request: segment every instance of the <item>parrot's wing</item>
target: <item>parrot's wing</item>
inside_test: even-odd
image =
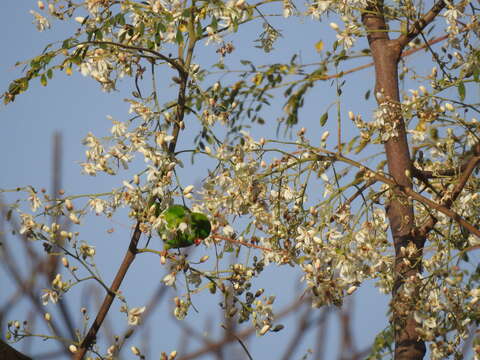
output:
[[[205,239],[206,238],[210,235],[211,229],[211,224],[206,215],[199,213],[195,212],[191,214],[191,228],[193,235],[194,233],[195,238]]]
[[[190,210],[186,207],[181,205],[173,205],[168,208],[164,210],[160,216],[165,220],[166,224],[169,229],[175,229],[183,222],[188,222],[188,218],[190,214]]]

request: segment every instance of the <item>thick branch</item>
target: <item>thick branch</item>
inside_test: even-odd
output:
[[[392,129],[384,146],[390,175],[392,176],[396,195],[391,198],[386,207],[396,253],[394,271],[394,281],[391,306],[393,315],[392,320],[395,333],[395,360],[418,360],[423,359],[426,348],[417,331],[418,325],[413,316],[417,294],[410,293],[411,302],[405,303],[405,295],[402,286],[406,278],[414,278],[421,270],[422,250],[425,239],[413,238],[413,231],[415,226],[413,205],[404,194],[411,192],[415,193],[412,189],[412,181],[408,174],[412,172],[412,166],[404,119],[401,112],[398,82],[398,63],[403,49],[401,42],[389,40],[388,27],[384,17],[383,1],[370,1],[367,10],[363,15],[362,20],[368,34],[368,39],[375,67],[375,93],[378,104],[381,109],[384,122]],[[419,250],[417,259],[412,259],[415,267],[405,266],[404,257],[401,249],[414,242]]]
[[[128,248],[121,265],[117,273],[96,317],[80,347],[75,353],[73,359],[78,360],[82,359],[87,351],[95,341],[98,332],[114,300],[122,282],[130,266],[134,260],[137,253],[137,247],[141,234],[139,221],[137,223]]]
[[[31,360],[31,358],[19,352],[15,349],[6,343],[4,341],[0,340],[0,359],[9,360]]]

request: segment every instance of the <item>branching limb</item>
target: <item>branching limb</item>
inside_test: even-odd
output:
[[[19,352],[15,349],[6,343],[4,341],[0,340],[0,358],[2,359],[15,360],[31,360],[31,358]]]
[[[464,188],[468,180],[475,169],[480,163],[480,144],[477,144],[474,149],[476,155],[471,157],[468,162],[464,166],[462,172],[459,178],[457,183],[449,196],[444,198],[440,205],[444,207],[449,210],[453,203],[458,197]],[[437,221],[437,219],[432,216],[418,229],[419,236],[425,236],[433,228]],[[480,237],[480,232],[475,227],[476,232],[469,231],[475,235]]]
[[[441,0],[434,4],[433,6],[422,18],[415,21],[413,25],[411,30],[406,34],[402,35],[396,40],[402,48],[406,46],[409,42],[417,37],[423,30],[427,26],[432,22],[443,9],[446,5],[446,1]]]
[[[121,48],[139,51],[149,53],[171,65],[174,68],[181,74],[188,75],[188,69],[186,69],[178,62],[173,59],[158,52],[157,51],[146,48],[135,46],[118,43],[109,41],[86,41],[75,45],[75,47],[82,45],[109,45]]]
[[[183,122],[186,106],[186,92],[190,67],[193,57],[194,50],[197,40],[195,29],[195,14],[193,10],[195,1],[193,0],[193,4],[188,27],[189,37],[186,56],[184,62],[182,56],[183,50],[183,46],[179,46],[179,57],[184,65],[181,67],[183,71],[178,71],[180,79],[180,86],[177,101],[177,115],[172,134],[173,138],[168,147],[170,153],[174,154],[180,131],[183,127]]]

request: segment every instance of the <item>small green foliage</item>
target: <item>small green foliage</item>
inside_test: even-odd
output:
[[[388,327],[381,331],[376,337],[370,353],[366,360],[374,360],[381,359],[387,356],[387,355],[392,356],[393,352],[393,348],[394,336],[392,327]]]

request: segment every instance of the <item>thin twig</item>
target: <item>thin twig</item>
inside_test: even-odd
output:
[[[252,356],[251,355],[248,350],[248,349],[241,339],[233,333],[230,333],[230,336],[233,336],[239,343],[242,347],[246,353],[249,359],[252,360],[253,360]],[[228,330],[222,323],[221,327],[228,331]]]

